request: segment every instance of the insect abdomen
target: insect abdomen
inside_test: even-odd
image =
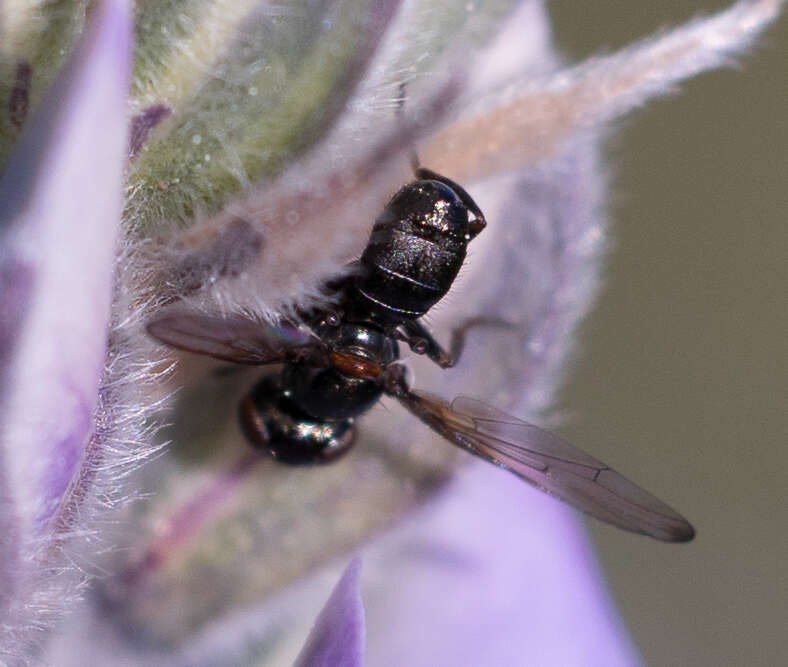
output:
[[[428,180],[408,184],[397,193],[376,222],[366,248],[361,258],[361,273],[356,284],[356,288],[371,310],[385,319],[414,319],[424,314],[448,292],[465,258],[468,237],[468,214],[466,208],[451,188],[442,183]]]

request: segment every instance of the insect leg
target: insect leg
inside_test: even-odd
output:
[[[427,328],[418,320],[408,321],[402,324],[406,337],[402,339],[408,343],[412,350],[419,354],[425,354],[433,361],[443,368],[453,367],[460,359],[468,332],[473,328],[482,327],[500,327],[515,330],[519,328],[517,324],[498,318],[481,316],[468,319],[452,331],[449,350],[444,349],[435,339]]]

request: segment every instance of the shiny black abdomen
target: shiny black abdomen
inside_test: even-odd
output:
[[[377,320],[391,322],[418,318],[444,296],[451,286],[465,258],[470,233],[467,207],[452,188],[445,184],[434,180],[419,180],[406,185],[393,197],[375,223],[367,246],[360,260],[360,273],[354,284],[360,299]]]

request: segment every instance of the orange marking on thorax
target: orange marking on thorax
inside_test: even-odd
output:
[[[374,361],[349,353],[343,353],[334,351],[330,353],[330,360],[334,368],[344,375],[361,379],[373,380],[379,377],[383,370],[381,365]]]

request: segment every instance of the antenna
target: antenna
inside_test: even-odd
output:
[[[400,124],[404,124],[404,109],[406,98],[406,82],[402,81],[399,85],[399,97],[397,103],[397,116]],[[418,172],[420,168],[420,162],[415,147],[411,146],[409,158],[412,169],[414,173],[418,178]]]

